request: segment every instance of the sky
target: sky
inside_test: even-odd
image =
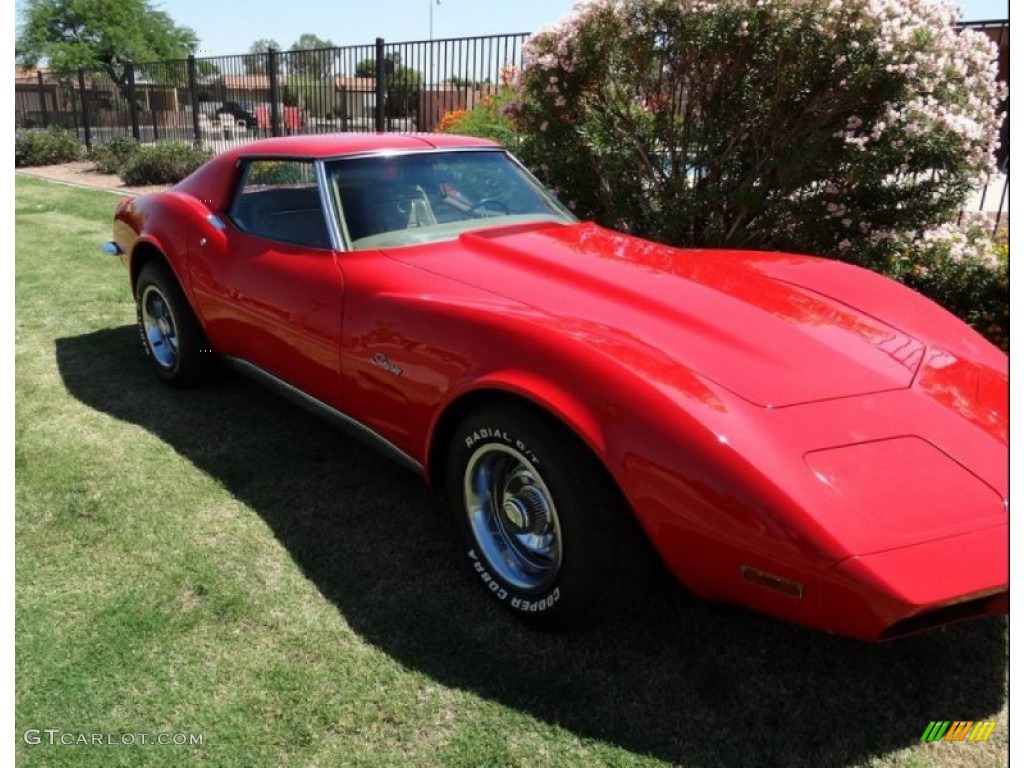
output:
[[[262,38],[273,39],[286,49],[303,33],[312,33],[337,45],[371,45],[378,35],[390,43],[430,39],[432,15],[434,39],[508,33],[531,32],[570,13],[576,0],[440,0],[377,0],[301,0],[294,2],[274,0],[158,0],[154,4],[180,25],[191,27],[200,37],[198,56],[218,56],[245,53],[253,42]],[[1008,0],[960,0],[964,20],[1008,18]]]

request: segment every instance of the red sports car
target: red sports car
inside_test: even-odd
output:
[[[456,136],[352,134],[263,140],[221,154],[169,191],[120,201],[108,249],[128,266],[143,347],[157,376],[173,386],[196,385],[222,361],[349,429],[445,489],[471,572],[498,603],[535,625],[562,626],[584,622],[634,597],[652,549],[690,591],[812,627],[865,639],[888,638],[955,620],[1008,611],[1008,358],[951,314],[894,281],[842,263],[783,253],[675,249],[578,221],[509,154],[492,142]]]

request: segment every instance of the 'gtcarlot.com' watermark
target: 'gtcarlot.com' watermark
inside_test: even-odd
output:
[[[152,733],[145,732],[105,733],[93,733],[69,731],[54,728],[28,729],[23,733],[23,741],[29,745],[100,746],[108,747],[147,745],[170,746],[203,746],[205,736],[201,733],[166,732]]]

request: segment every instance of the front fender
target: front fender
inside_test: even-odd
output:
[[[434,451],[445,451],[450,430],[480,395],[493,392],[524,399],[558,418],[585,443],[610,474],[654,544],[684,583],[697,583],[705,569],[697,566],[710,549],[701,542],[725,542],[736,550],[756,549],[763,555],[749,564],[758,567],[781,559],[800,567],[812,559],[822,570],[836,559],[825,554],[816,530],[811,541],[790,523],[794,501],[756,465],[749,452],[751,442],[762,443],[764,412],[705,379],[637,335],[577,317],[557,317],[461,283],[368,254],[354,254],[343,261],[347,286],[343,340],[343,388],[339,405],[428,468],[428,481],[440,465]]]
[[[437,430],[448,414],[461,410],[460,404],[486,393],[507,394],[528,402],[551,415],[575,433],[603,463],[605,452],[604,432],[590,405],[564,386],[539,372],[515,368],[502,368],[485,374],[459,390],[450,392],[432,420],[427,436],[427,445],[436,445]]]

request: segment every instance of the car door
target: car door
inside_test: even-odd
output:
[[[336,404],[339,392],[340,360],[339,350],[343,299],[343,275],[331,241],[314,163],[306,160],[253,158],[242,160],[239,183],[225,221],[213,220],[211,227],[220,231],[201,238],[191,265],[194,295],[211,339],[222,354],[243,359],[323,401]]]

